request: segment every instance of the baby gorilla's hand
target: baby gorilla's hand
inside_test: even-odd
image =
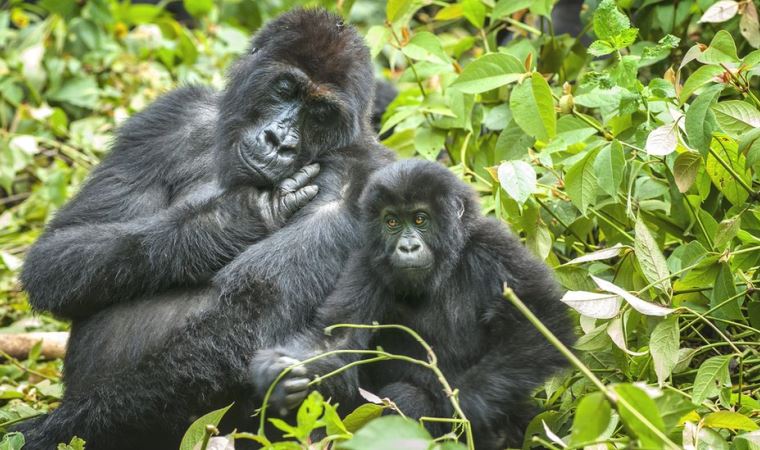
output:
[[[297,408],[306,397],[309,391],[309,381],[306,366],[300,365],[294,367],[282,378],[273,391],[269,401],[270,406],[281,416],[285,416],[290,410]],[[259,396],[263,399],[270,386],[283,370],[301,362],[276,350],[263,350],[257,352],[251,363],[250,371]]]
[[[265,223],[269,230],[274,231],[282,227],[291,216],[316,196],[319,188],[315,185],[307,185],[320,171],[319,163],[305,166],[291,176],[282,181],[273,191],[262,191],[258,199],[258,205]]]

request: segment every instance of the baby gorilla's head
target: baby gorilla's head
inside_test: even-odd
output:
[[[447,276],[458,261],[468,239],[470,226],[479,216],[477,202],[471,189],[459,180],[448,170],[439,164],[417,160],[407,160],[394,163],[376,172],[370,179],[360,200],[365,227],[367,244],[366,251],[373,269],[387,282],[395,286],[429,289]]]

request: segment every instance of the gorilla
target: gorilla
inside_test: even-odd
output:
[[[326,338],[323,327],[340,323],[365,324],[400,324],[415,330],[433,347],[439,366],[453,388],[458,389],[461,408],[472,424],[476,449],[498,449],[522,443],[522,433],[530,418],[529,392],[566,364],[564,359],[502,295],[505,282],[555,334],[568,344],[573,338],[573,330],[558,287],[549,269],[532,255],[500,222],[481,216],[474,192],[445,168],[435,163],[409,160],[392,164],[374,173],[360,198],[365,245],[354,252],[335,290],[318,309],[314,324],[285,344],[258,352],[251,365],[260,392],[265,392],[281,370],[307,358],[332,350],[381,348],[387,352],[427,360],[426,352],[409,334],[395,328],[372,332],[365,329],[337,328]],[[343,406],[356,407],[359,385],[394,402],[408,417],[453,417],[452,407],[433,371],[396,359],[357,366],[321,381],[317,389]],[[277,411],[295,408],[307,394],[310,377],[327,374],[359,359],[355,354],[339,353],[293,368],[274,389],[271,404]],[[447,426],[435,423],[430,432],[445,434]]]
[[[369,174],[394,160],[391,152],[379,145],[369,122],[374,85],[369,53],[361,36],[337,17],[322,10],[293,10],[268,23],[253,39],[251,51],[232,67],[226,89],[220,93],[195,87],[173,91],[130,121],[121,129],[112,154],[96,169],[77,197],[60,212],[28,256],[22,278],[34,307],[74,319],[64,366],[65,393],[61,405],[49,415],[23,423],[19,428],[25,433],[27,450],[48,449],[76,435],[86,440],[88,450],[157,449],[176,448],[189,423],[203,413],[236,402],[228,428],[247,429],[256,398],[250,363],[255,350],[280,344],[292,333],[304,328],[332,289],[352,250],[360,245],[357,200]]]

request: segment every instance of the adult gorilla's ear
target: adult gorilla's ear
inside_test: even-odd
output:
[[[258,52],[260,50],[256,47],[252,47],[250,53],[250,55],[252,55]]]
[[[465,206],[465,202],[460,198],[456,197],[453,201],[453,207],[456,212],[458,218],[461,219],[464,215],[466,207]]]

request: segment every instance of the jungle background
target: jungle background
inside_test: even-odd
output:
[[[299,5],[320,5],[339,13],[363,32],[373,55],[378,77],[394,83],[400,93],[383,116],[384,143],[402,156],[441,161],[480,192],[483,210],[500,218],[555,270],[579,331],[572,368],[550,380],[533,395],[543,411],[529,426],[524,447],[597,450],[616,448],[760,449],[760,125],[760,27],[757,2],[750,0],[586,0],[580,10],[580,32],[573,36],[559,31],[567,23],[552,23],[553,0],[340,0],[336,2],[288,0],[165,0],[155,5],[119,0],[0,0],[0,339],[17,333],[66,331],[68,324],[30,310],[16,277],[25,252],[39,235],[45,223],[74,192],[108,149],[115,127],[163,93],[181,84],[200,83],[223,87],[225,67],[247,48],[249,35],[270,18]],[[338,417],[332,404],[315,394],[308,398],[295,423],[277,423],[291,437],[274,444],[255,430],[209,440],[223,411],[210,412],[190,428],[181,448],[233,448],[233,439],[254,439],[277,448],[390,449],[402,441],[414,448],[470,448],[473,443],[452,441],[467,421],[455,422],[451,435],[433,440],[419,424],[396,416],[379,416],[389,402],[367,395],[368,404],[346,417]],[[22,355],[0,354],[0,428],[55,407],[62,397],[60,354],[37,344]],[[23,436],[11,432],[0,441],[0,449],[22,449]],[[313,443],[308,434],[319,427],[328,437]],[[79,449],[87,445],[77,439],[58,448]]]

